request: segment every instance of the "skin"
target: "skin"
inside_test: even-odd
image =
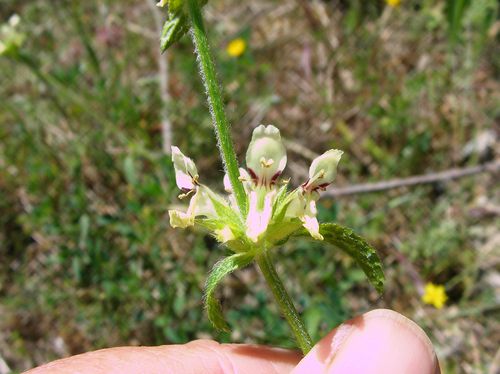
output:
[[[315,373],[356,373],[373,374],[377,373],[440,374],[439,365],[430,340],[420,327],[402,315],[390,310],[379,309],[364,314],[344,323],[332,331],[314,346],[312,350],[304,357],[298,352],[262,346],[238,344],[220,344],[211,340],[198,340],[182,345],[169,345],[154,347],[117,347],[90,352],[58,360],[28,371],[29,374],[61,374],[65,373],[80,374],[119,374],[139,373],[144,374],[180,374],[211,373],[215,374],[236,373],[240,374],[281,373],[306,374]]]

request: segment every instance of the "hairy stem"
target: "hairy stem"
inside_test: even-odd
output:
[[[218,141],[218,145],[224,165],[230,181],[240,211],[244,217],[247,211],[247,198],[242,183],[239,179],[239,173],[238,164],[230,134],[230,127],[224,109],[221,90],[217,78],[215,68],[204,26],[199,4],[199,0],[188,0],[189,15],[191,22],[191,35],[198,57],[199,68],[208,98],[208,102]]]
[[[284,287],[271,261],[268,251],[266,250],[256,256],[256,260],[279,306],[281,311],[293,332],[297,343],[305,356],[309,352],[313,345],[312,340],[306,330],[305,326],[293,304],[293,302]]]

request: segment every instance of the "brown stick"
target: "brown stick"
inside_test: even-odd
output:
[[[391,189],[420,184],[424,184],[451,180],[487,172],[490,173],[500,172],[500,160],[490,162],[476,166],[464,168],[458,168],[450,169],[445,171],[414,176],[406,178],[399,178],[380,182],[352,185],[347,187],[330,189],[323,193],[323,196],[330,196],[335,197],[355,194],[375,192]]]

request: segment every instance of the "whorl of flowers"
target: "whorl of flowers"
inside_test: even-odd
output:
[[[170,226],[184,228],[197,224],[211,231],[218,241],[225,244],[235,252],[248,251],[254,248],[269,248],[283,240],[303,226],[315,240],[324,240],[319,231],[316,203],[320,196],[320,192],[326,189],[335,179],[337,167],[343,152],[335,149],[328,150],[313,161],[309,170],[309,178],[297,188],[288,193],[288,181],[281,178],[287,162],[286,151],[278,129],[271,125],[261,125],[254,129],[246,155],[246,169],[240,168],[240,178],[248,198],[248,213],[244,217],[238,208],[227,174],[224,179],[224,187],[229,196],[222,196],[200,182],[197,169],[193,161],[182,153],[177,146],[172,147],[172,154],[177,186],[182,190],[181,199],[190,198],[189,206],[186,211],[169,210]]]

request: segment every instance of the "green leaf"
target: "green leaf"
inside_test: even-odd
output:
[[[463,27],[463,21],[465,13],[471,2],[470,0],[447,0],[446,3],[445,9],[448,22],[448,31],[450,36],[453,43],[455,43],[459,40],[461,31]]]
[[[178,40],[188,31],[189,27],[186,16],[181,12],[177,14],[172,14],[169,18],[164,24],[160,40],[160,48],[162,53]]]
[[[240,268],[244,267],[251,263],[254,257],[254,254],[244,253],[239,253],[225,258],[216,263],[213,268],[207,279],[205,287],[205,305],[209,319],[214,326],[216,328],[223,331],[231,331],[223,316],[221,305],[215,296],[215,292],[218,285],[225,276]]]
[[[383,293],[384,283],[385,279],[381,262],[375,249],[368,244],[364,239],[355,233],[349,228],[332,223],[320,224],[320,232],[323,236],[325,241],[337,247],[350,255],[363,270],[368,279],[379,293]]]

